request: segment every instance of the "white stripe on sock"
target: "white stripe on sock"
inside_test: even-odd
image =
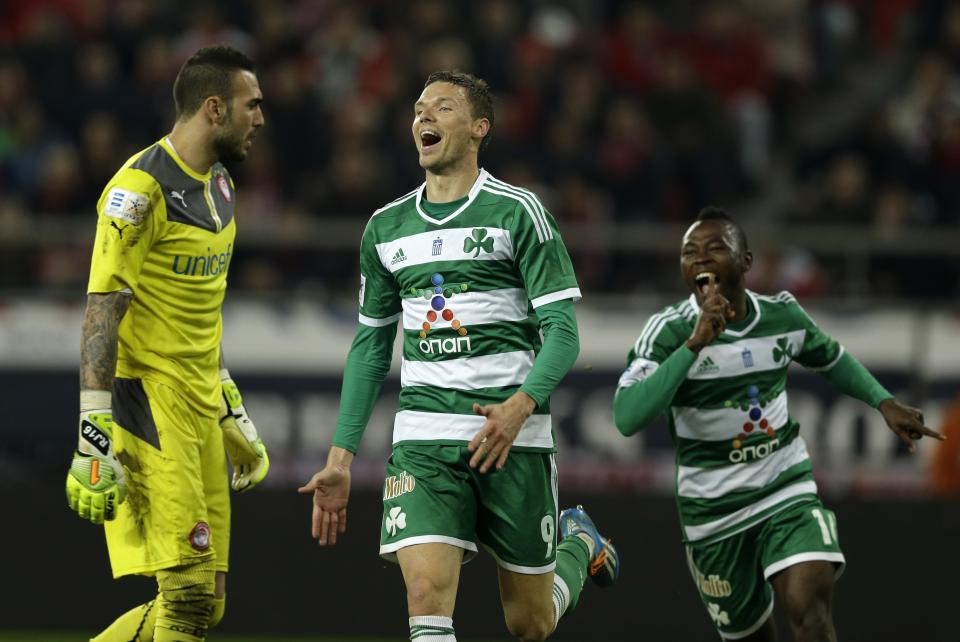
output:
[[[568,587],[564,580],[557,574],[555,574],[553,588],[553,600],[555,608],[555,615],[554,630],[557,626],[560,619],[567,609],[570,602],[570,592]]]
[[[456,642],[456,639],[452,623],[452,618],[443,616],[417,616],[409,618],[410,637],[411,641],[418,642]]]

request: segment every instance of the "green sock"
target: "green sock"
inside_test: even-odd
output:
[[[588,546],[582,539],[574,534],[563,539],[557,546],[556,565],[553,588],[556,619],[557,623],[562,615],[574,609],[577,604],[586,579],[590,556]]]
[[[153,642],[153,635],[156,617],[155,602],[151,601],[133,608],[119,617],[106,629],[90,642]]]

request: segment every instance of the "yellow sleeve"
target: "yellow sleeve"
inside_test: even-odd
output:
[[[158,236],[162,221],[165,217],[165,208],[161,188],[154,178],[141,170],[124,167],[113,178],[104,190],[98,203],[98,221],[87,293],[102,293],[136,289],[144,259]]]

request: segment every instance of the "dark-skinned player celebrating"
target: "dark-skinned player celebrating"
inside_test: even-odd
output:
[[[772,614],[775,593],[797,641],[836,641],[831,612],[832,586],[846,564],[838,542],[836,517],[819,499],[806,446],[787,407],[786,375],[792,361],[822,374],[837,390],[875,407],[912,454],[922,436],[944,438],[924,425],[921,411],[901,404],[842,346],[819,329],[788,291],[767,297],[745,289],[745,277],[753,261],[743,229],[720,208],[704,208],[682,239],[680,272],[692,295],[652,316],[629,353],[627,369],[620,379],[614,403],[615,423],[622,434],[630,437],[665,412],[677,453],[676,493],[689,570],[715,627],[724,639],[774,641],[777,635]]]

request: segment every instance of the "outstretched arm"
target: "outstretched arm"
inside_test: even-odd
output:
[[[916,449],[915,442],[926,435],[943,441],[944,436],[924,425],[922,412],[918,409],[901,404],[884,388],[862,364],[848,353],[844,352],[833,367],[821,373],[840,392],[860,400],[877,409],[882,415],[889,428],[906,444],[909,452],[913,453]]]
[[[350,467],[377,399],[382,383],[389,371],[397,325],[393,323],[385,326],[374,327],[359,325],[345,365],[336,430],[324,469],[315,474],[310,481],[297,490],[302,494],[314,494],[311,533],[320,545],[336,545],[337,535],[346,531],[346,511],[350,489]]]

